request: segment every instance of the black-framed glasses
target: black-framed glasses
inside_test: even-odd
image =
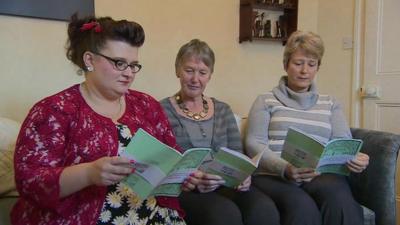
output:
[[[95,54],[101,56],[110,61],[114,64],[115,68],[120,71],[124,71],[129,67],[130,67],[132,72],[135,73],[139,72],[141,70],[142,66],[141,64],[135,63],[129,64],[125,61],[117,59],[112,58],[107,56],[100,53],[98,53],[92,52]]]

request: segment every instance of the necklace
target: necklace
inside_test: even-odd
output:
[[[120,117],[118,116],[121,115],[122,109],[122,99],[121,101],[122,97],[120,97],[118,101],[119,105],[119,109],[117,113],[116,115],[115,113],[116,117]]]
[[[180,93],[176,93],[178,94],[175,94],[175,99],[177,103],[178,106],[186,116],[197,121],[206,117],[209,109],[208,103],[204,97],[204,95],[202,95],[203,110],[200,112],[194,112],[190,111],[187,107],[183,102],[182,98],[180,95]]]
[[[91,99],[87,85],[85,83],[81,83],[81,88],[84,90],[87,100],[93,104],[89,104],[95,112],[96,112],[104,116],[114,119],[118,119],[117,116],[118,118],[121,114],[123,106],[122,105],[122,95],[118,100],[118,105],[119,105],[118,109],[119,110],[114,113],[106,113],[102,110],[97,107],[95,101]]]
[[[114,113],[103,113],[103,115],[110,118],[114,120],[115,118],[115,120],[119,119],[120,116],[122,111],[122,98],[121,96],[118,100],[118,104],[119,106],[118,111],[117,111]]]
[[[205,138],[207,137],[207,135],[204,128],[203,127],[201,123],[203,123],[201,121],[197,121],[197,123],[199,127],[202,137]]]

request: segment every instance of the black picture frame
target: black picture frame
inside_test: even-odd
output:
[[[55,20],[64,21],[69,21],[72,14],[78,13],[79,17],[88,16],[95,16],[94,0],[0,0],[0,14],[7,15],[29,17],[35,18]]]

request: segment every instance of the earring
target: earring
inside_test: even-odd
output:
[[[89,66],[86,67],[86,68],[88,72],[92,72],[93,70],[93,68]]]

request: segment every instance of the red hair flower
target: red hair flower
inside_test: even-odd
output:
[[[86,23],[85,23],[81,26],[80,31],[85,31],[90,30],[94,28],[94,30],[97,34],[98,33],[102,31],[102,29],[99,23],[95,21],[90,22]]]

